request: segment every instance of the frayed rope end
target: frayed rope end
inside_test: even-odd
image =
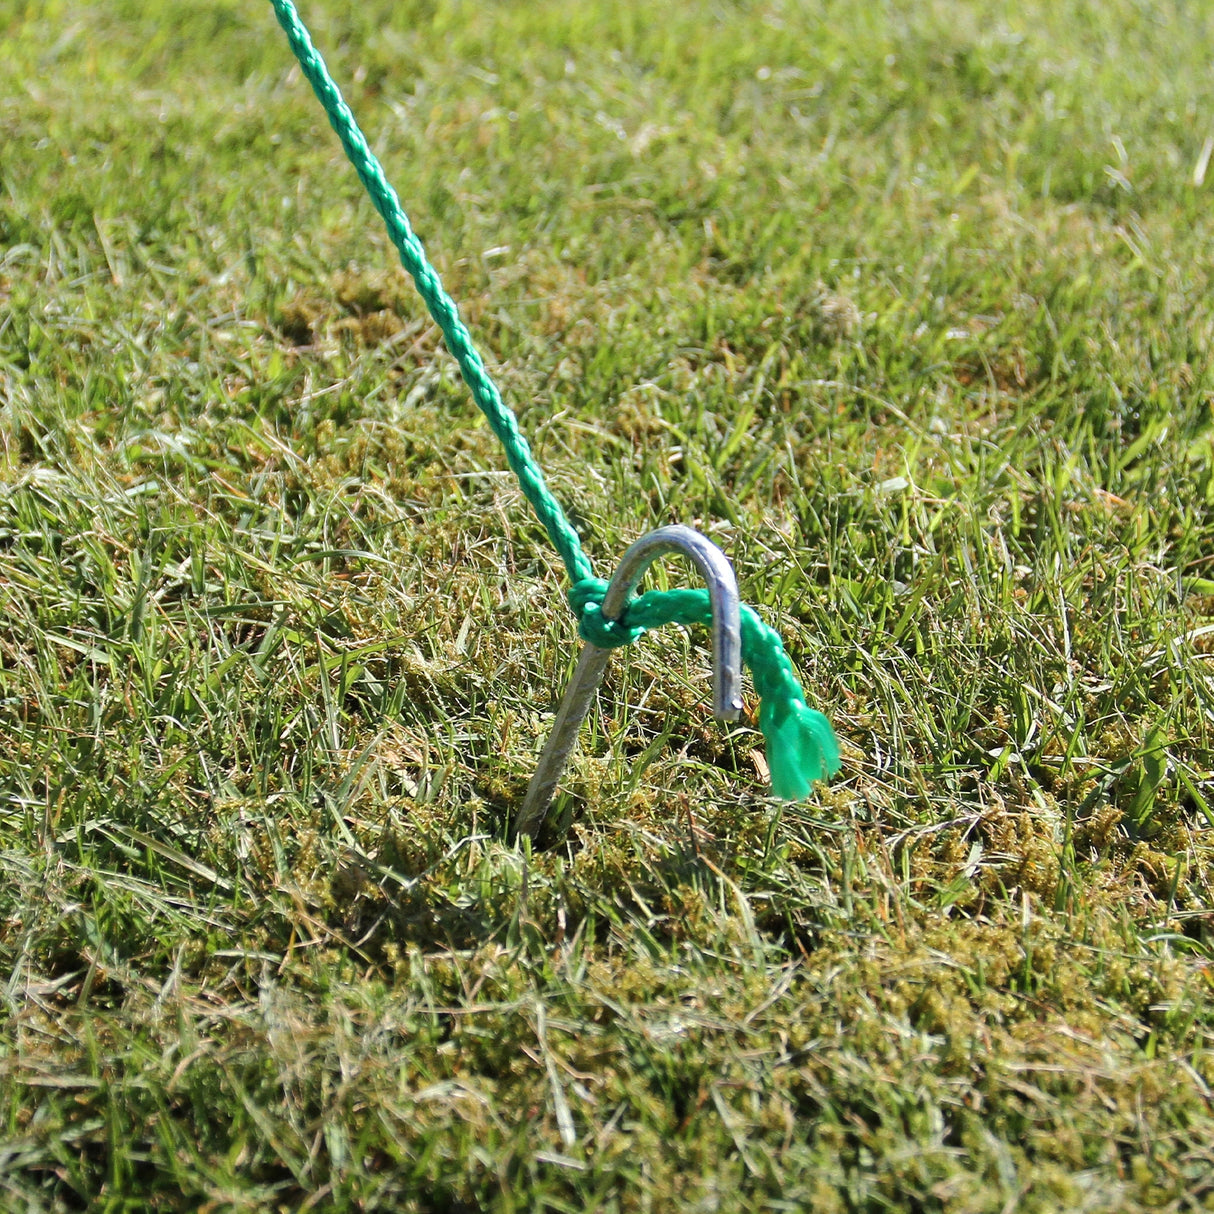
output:
[[[820,712],[810,708],[802,701],[780,704],[768,699],[760,704],[759,722],[767,745],[767,762],[770,770],[772,796],[787,801],[798,801],[809,797],[814,782],[832,777],[842,766],[838,741],[829,720]]]

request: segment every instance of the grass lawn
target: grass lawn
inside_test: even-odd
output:
[[[610,2],[606,0],[307,0],[302,11],[602,576],[637,535],[669,521],[696,525],[721,544],[843,742],[844,772],[805,804],[770,800],[753,696],[736,727],[711,721],[706,636],[668,627],[617,656],[563,787],[566,837],[543,849],[507,837],[577,649],[564,577],[262,0],[29,0],[0,6],[0,1209],[16,1211],[943,1211],[1214,1211],[1214,220],[1214,8],[1162,0]],[[695,584],[675,561],[649,584]]]

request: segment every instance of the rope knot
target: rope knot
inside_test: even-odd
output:
[[[602,613],[602,601],[609,584],[601,578],[589,577],[576,582],[568,592],[568,601],[579,622],[579,634],[583,640],[600,648],[609,649],[626,646],[636,640],[645,630],[643,626],[631,625],[627,622],[627,613],[617,621],[608,620]]]

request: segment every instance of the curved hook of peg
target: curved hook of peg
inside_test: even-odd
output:
[[[625,552],[602,601],[602,613],[608,620],[619,620],[647,568],[662,555],[679,551],[694,562],[707,584],[712,613],[714,715],[721,720],[736,720],[741,710],[741,650],[739,593],[733,569],[722,550],[690,526],[676,525],[658,529],[640,538]],[[522,806],[513,825],[513,835],[537,835],[544,824],[555,790],[576,742],[578,733],[608,666],[611,651],[586,642],[559,709],[551,735],[542,752]]]

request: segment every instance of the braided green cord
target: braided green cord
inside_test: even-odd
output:
[[[494,381],[490,378],[454,303],[430,263],[379,163],[290,0],[270,0],[302,70],[311,85],[356,172],[388,229],[388,234],[443,336],[476,402],[505,449],[509,465],[562,558],[573,582],[592,576],[592,568],[577,535],[547,487],[512,411],[506,406]]]
[[[619,621],[604,619],[600,606],[608,584],[596,578],[578,536],[550,491],[513,414],[489,375],[456,306],[443,287],[380,165],[300,18],[292,0],[270,0],[278,20],[303,71],[380,216],[406,270],[410,274],[475,400],[505,449],[507,461],[563,561],[573,585],[569,595],[583,639],[606,649],[628,644],[646,630],[668,623],[705,624],[712,622],[709,596],[705,590],[651,591],[633,600]],[[766,742],[774,796],[797,801],[809,794],[813,781],[831,776],[840,766],[838,743],[827,718],[809,707],[778,634],[743,604],[741,617],[743,660],[750,669],[761,701],[759,719]]]
[[[800,800],[809,795],[813,781],[827,778],[840,769],[839,745],[827,717],[807,705],[793,667],[775,630],[766,625],[753,609],[743,603],[741,610],[742,659],[751,672],[760,701],[759,725],[765,737],[773,795],[785,800]],[[636,635],[665,624],[712,625],[712,611],[708,592],[703,589],[678,589],[667,591],[650,591],[632,600],[623,619],[624,631]],[[632,640],[588,635],[587,621],[595,617],[584,614],[581,634],[596,645],[606,640],[609,646]],[[575,586],[571,599],[579,592]]]

